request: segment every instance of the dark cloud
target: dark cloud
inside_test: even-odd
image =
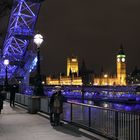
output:
[[[48,0],[43,3],[41,10],[40,16],[38,22],[37,27],[44,35],[46,39],[42,53],[44,57],[43,64],[46,68],[46,73],[55,73],[56,69],[59,72],[66,70],[66,57],[71,55],[73,53],[79,57],[81,62],[83,57],[86,62],[88,67],[91,69],[99,70],[102,65],[104,66],[106,70],[115,71],[115,57],[121,42],[123,42],[125,51],[127,56],[127,63],[128,71],[131,71],[136,64],[140,67],[139,58],[140,60],[139,50],[140,52],[140,40],[139,42],[140,34],[140,20],[139,16],[140,10],[140,1],[138,0],[101,0],[73,0],[69,1],[63,0]]]
[[[57,72],[66,72],[66,58],[72,54],[75,54],[79,59],[81,64],[82,59],[84,58],[87,65],[90,69],[99,70],[101,66],[104,66],[106,70],[111,71],[115,71],[116,66],[115,63],[115,56],[122,41],[123,42],[125,51],[127,56],[127,63],[128,71],[131,71],[136,64],[140,67],[139,58],[140,60],[139,50],[140,52],[140,19],[139,15],[140,11],[140,0],[73,0],[69,1],[65,0],[45,0],[42,4],[36,28],[38,30],[43,34],[45,40],[41,50],[43,57],[42,65],[43,73],[51,74]],[[0,30],[5,28],[7,27],[1,27]]]

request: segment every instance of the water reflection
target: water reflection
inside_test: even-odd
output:
[[[88,100],[84,100],[84,104],[88,104],[97,106],[102,107],[114,109],[125,111],[129,111],[140,112],[140,104],[126,104],[116,103],[104,102],[94,101]],[[80,100],[71,100],[69,101],[79,102],[77,103],[82,103],[82,101]]]
[[[74,89],[71,87],[63,87],[62,94],[68,99],[72,101],[76,101],[76,102],[88,104],[97,106],[102,107],[114,109],[125,111],[133,111],[137,112],[140,111],[140,94],[135,94],[132,92],[127,92],[126,93],[124,89],[124,92],[107,91],[101,92],[93,92],[89,91],[81,92],[81,89],[77,87],[78,88]],[[55,89],[53,87],[49,89],[49,88],[45,87],[47,88],[44,91],[46,96],[50,97],[55,91]],[[127,89],[126,91],[131,91],[133,90]],[[84,99],[83,101],[81,100]],[[121,86],[120,88],[122,88]],[[126,86],[125,88],[127,88]]]

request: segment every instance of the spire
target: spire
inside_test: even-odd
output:
[[[124,55],[123,44],[121,42],[120,48],[118,54],[119,55]]]
[[[73,52],[71,55],[71,58],[76,58],[75,54]]]
[[[81,70],[83,71],[87,71],[87,68],[84,60],[83,58],[82,63]]]
[[[137,64],[134,69],[136,72],[138,69]]]
[[[103,65],[101,67],[100,74],[101,78],[104,74],[104,70]]]
[[[69,76],[72,77],[72,71],[70,67]]]
[[[105,73],[104,72],[104,69],[102,64],[101,69],[101,74]]]

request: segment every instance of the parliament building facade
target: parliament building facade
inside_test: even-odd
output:
[[[125,86],[126,84],[126,56],[124,52],[123,47],[121,46],[117,55],[116,58],[117,73],[113,76],[109,76],[108,74],[102,74],[99,76],[98,77],[94,76],[93,77],[91,80],[91,85],[108,85],[112,86],[113,85],[118,85]],[[67,65],[66,76],[62,76],[61,74],[58,78],[53,78],[50,76],[46,78],[46,81],[47,85],[86,85],[84,82],[83,77],[81,74],[79,77],[79,70],[78,61],[77,57],[69,57],[71,58],[67,58]],[[90,84],[86,84],[88,85]]]

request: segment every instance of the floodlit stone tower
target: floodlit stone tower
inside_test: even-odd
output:
[[[126,85],[126,55],[125,55],[123,50],[123,46],[121,44],[119,51],[117,55],[117,84],[120,85]]]
[[[72,58],[67,58],[67,76],[71,76],[71,74],[73,74],[77,76],[78,76],[78,70],[79,72],[78,63],[78,59],[75,57],[70,57]]]

